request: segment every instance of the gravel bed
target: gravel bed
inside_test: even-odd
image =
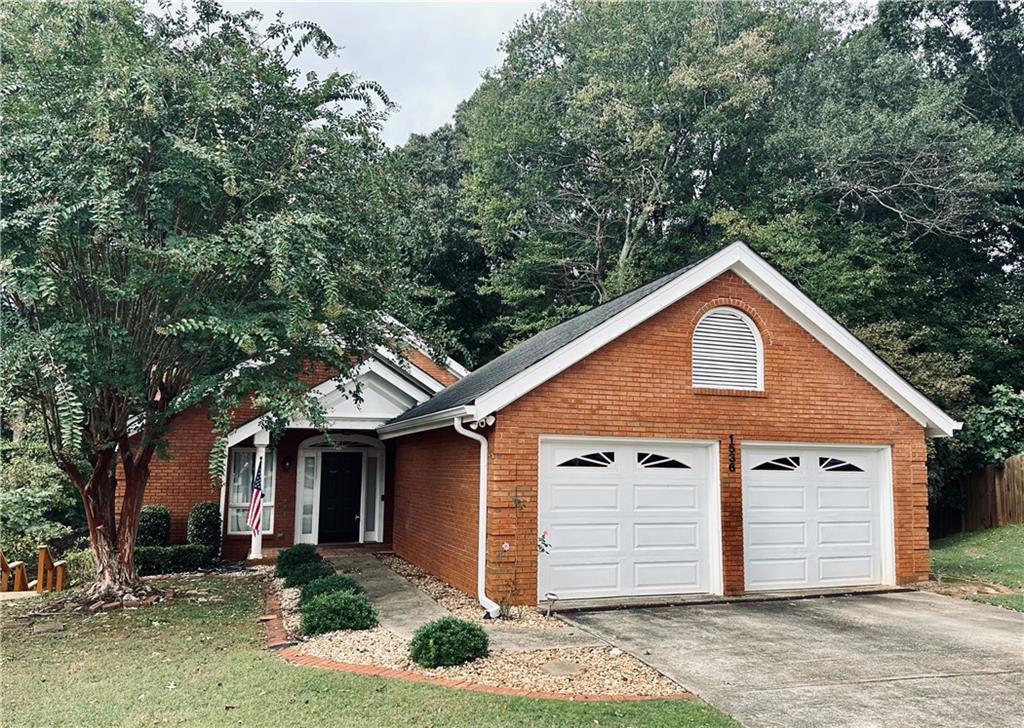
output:
[[[513,607],[513,614],[509,617],[504,617],[498,622],[483,619],[483,611],[476,600],[413,564],[394,554],[375,554],[382,562],[394,571],[408,580],[428,596],[457,617],[480,624],[493,624],[507,627],[557,629],[567,629],[569,625],[554,617],[546,617],[542,611],[536,607],[526,606]]]
[[[340,662],[367,664],[489,685],[530,690],[582,694],[663,696],[680,691],[679,686],[640,661],[614,648],[603,647],[550,649],[529,652],[515,651],[493,651],[489,656],[459,666],[430,669],[424,668],[410,661],[407,656],[407,641],[385,629],[379,627],[371,630],[332,632],[309,639],[299,647],[303,653]],[[580,668],[579,674],[564,676],[548,675],[541,667],[553,660],[571,662]]]

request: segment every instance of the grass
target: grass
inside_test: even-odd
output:
[[[931,570],[942,578],[963,579],[1003,585],[1014,590],[1012,594],[971,596],[972,600],[988,603],[1024,612],[1024,524],[1012,524],[996,528],[951,536],[931,542]]]
[[[82,615],[65,613],[48,619],[66,624],[64,633],[36,634],[14,615],[39,606],[39,600],[3,603],[0,613],[4,623],[0,670],[0,711],[4,724],[23,726],[135,726],[156,725],[251,726],[283,722],[319,725],[476,727],[481,726],[638,726],[686,728],[738,728],[738,724],[707,704],[694,700],[655,700],[631,703],[585,703],[505,697],[288,665],[264,651],[262,629],[255,620],[264,611],[257,582],[253,578],[198,576],[166,582],[173,587],[209,591],[208,595],[187,599],[182,596],[156,607]]]

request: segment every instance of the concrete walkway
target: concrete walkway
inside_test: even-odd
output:
[[[417,628],[427,622],[449,615],[449,612],[406,579],[389,568],[375,556],[361,553],[328,556],[327,559],[339,573],[349,574],[360,582],[378,611],[381,626],[406,639],[410,639]],[[497,625],[484,625],[492,648],[498,650],[526,651],[567,647],[601,646],[606,643],[583,630],[573,627],[562,629],[530,629]]]

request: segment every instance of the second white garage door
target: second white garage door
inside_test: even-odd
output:
[[[744,568],[747,591],[798,589],[884,584],[892,583],[891,496],[888,487],[885,450],[878,448],[778,445],[767,446],[743,445]]]
[[[720,567],[714,554],[721,551],[715,527],[718,521],[718,491],[709,472],[709,447],[654,440],[644,441],[581,438],[544,440],[540,441],[538,523],[541,532],[547,531],[548,552],[538,556],[538,598],[554,592],[559,599],[712,592],[720,590]]]

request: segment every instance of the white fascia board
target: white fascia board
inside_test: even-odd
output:
[[[384,314],[385,320],[401,328],[405,331],[407,340],[422,353],[429,357],[430,346],[416,335],[412,330],[396,319],[388,314]],[[470,372],[462,364],[450,357],[446,357],[444,364],[448,370],[460,378],[464,377]]]
[[[380,346],[376,351],[375,357],[391,364],[424,388],[429,395],[435,394],[447,386],[440,382],[408,360],[401,359],[392,352]]]
[[[439,412],[433,413],[397,423],[381,426],[378,430],[378,437],[382,440],[390,439],[419,432],[451,426],[453,421],[457,417],[474,419],[474,408],[466,405],[445,409]]]
[[[914,388],[851,334],[742,242],[737,241],[704,260],[649,295],[525,370],[476,399],[473,416],[480,418],[496,412],[720,275],[731,269],[783,310],[817,339],[923,426],[929,436],[951,436],[962,424],[951,418]]]

